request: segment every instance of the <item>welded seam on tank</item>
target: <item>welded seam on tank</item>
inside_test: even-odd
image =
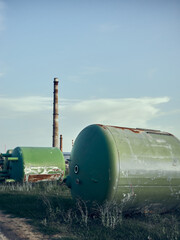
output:
[[[118,150],[117,143],[110,129],[109,130],[110,126],[106,126],[106,128],[112,137],[113,140],[115,144],[118,158],[118,162],[117,160],[119,168],[118,171],[118,178],[116,179],[115,186],[113,186],[113,190],[115,187],[115,191],[113,193],[113,201],[114,199],[114,198],[117,194],[118,184],[120,180],[120,155]]]

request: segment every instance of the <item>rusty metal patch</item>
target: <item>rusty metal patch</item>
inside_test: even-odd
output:
[[[126,127],[112,126],[108,125],[96,124],[99,126],[106,130],[107,130],[108,127],[117,128],[117,129],[126,130],[132,131],[134,133],[139,133],[144,132],[152,134],[168,135],[173,136],[175,135],[172,134],[167,132],[163,132],[159,130],[148,129],[140,128],[130,128]]]
[[[34,182],[47,181],[51,181],[55,180],[53,181],[57,180],[62,181],[63,177],[63,175],[61,174],[38,174],[40,175],[36,174],[38,175],[33,174],[35,175],[25,175],[24,180],[24,182]]]
[[[58,168],[59,167],[50,166],[52,167],[26,167],[24,170],[24,182],[31,182],[48,181],[57,180],[62,181],[64,177],[64,172],[63,170]]]

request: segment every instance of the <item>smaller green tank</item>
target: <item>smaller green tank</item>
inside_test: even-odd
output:
[[[8,155],[8,163],[9,161],[8,170],[8,174],[10,179],[13,179],[18,182],[33,182],[53,180],[58,180],[62,181],[64,177],[65,171],[65,163],[64,158],[62,153],[58,148],[46,147],[16,147],[12,152],[12,153]]]

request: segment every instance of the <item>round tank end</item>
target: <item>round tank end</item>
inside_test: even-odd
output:
[[[76,139],[71,154],[71,159],[69,173],[69,179],[67,179],[67,186],[71,188],[71,193],[73,198],[82,199],[89,202],[96,202],[101,203],[105,201],[113,198],[114,190],[116,183],[117,176],[118,170],[114,164],[117,158],[115,150],[115,144],[111,135],[108,131],[104,130],[101,126],[95,124],[89,126],[82,130]]]

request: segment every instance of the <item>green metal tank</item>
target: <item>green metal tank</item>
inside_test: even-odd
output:
[[[14,149],[12,153],[8,155],[9,167],[8,171],[9,177],[9,178],[19,182],[33,182],[53,180],[61,180],[64,178],[65,170],[65,163],[64,158],[62,153],[58,148],[46,147],[18,147]]]
[[[71,189],[72,196],[87,201],[101,203],[108,201],[115,201],[125,205],[125,207],[138,209],[156,207],[162,209],[160,210],[179,206],[180,202],[180,141],[171,134],[164,132],[154,130],[144,129],[127,128],[111,126],[97,125],[90,125],[81,131],[76,139],[71,153],[70,162],[70,173],[66,180],[67,184]]]

